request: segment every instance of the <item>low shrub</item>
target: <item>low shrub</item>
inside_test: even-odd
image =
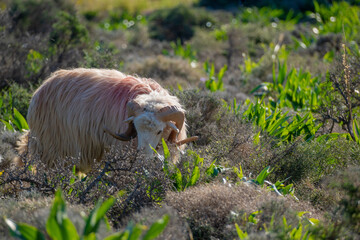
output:
[[[204,11],[200,9],[193,9],[184,5],[180,5],[170,9],[162,9],[154,11],[149,17],[149,29],[150,37],[155,39],[171,41],[175,41],[180,38],[181,43],[183,43],[194,35],[194,27],[197,26],[206,27],[206,24],[211,23],[209,24],[214,25],[215,21]]]
[[[13,27],[17,29],[18,33],[28,32],[32,34],[44,34],[48,33],[51,29],[53,24],[57,21],[56,18],[58,12],[62,10],[71,12],[72,15],[75,14],[74,8],[66,1],[42,0],[13,0],[9,6],[9,13],[11,17],[13,23]]]
[[[303,211],[308,211],[312,214],[308,215],[316,218],[320,217],[320,213],[311,207],[309,204],[299,203],[289,198],[280,198],[275,195],[263,190],[264,189],[243,183],[238,185],[234,185],[219,183],[214,183],[194,187],[183,192],[176,193],[170,192],[167,195],[165,200],[166,204],[176,209],[182,217],[186,219],[196,239],[208,239],[212,237],[223,239],[233,239],[236,235],[234,223],[239,223],[242,227],[248,223],[243,220],[250,218],[251,214],[254,214],[258,220],[252,224],[248,224],[248,231],[258,232],[258,228],[264,224],[269,224],[272,215],[276,215],[276,221],[282,221],[282,216],[296,220],[296,212]]]

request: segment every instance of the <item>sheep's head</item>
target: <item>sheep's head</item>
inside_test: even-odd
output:
[[[150,145],[155,148],[159,143],[162,137],[166,137],[169,142],[178,146],[197,139],[197,137],[193,137],[179,140],[177,138],[178,134],[184,126],[185,118],[185,113],[175,106],[169,106],[161,108],[159,111],[155,112],[149,111],[145,108],[142,108],[136,101],[130,101],[127,105],[128,117],[125,121],[128,125],[127,130],[121,134],[117,134],[105,129],[110,135],[122,141],[128,141],[137,136],[138,138],[138,149],[143,150],[147,154],[152,154],[153,152]]]

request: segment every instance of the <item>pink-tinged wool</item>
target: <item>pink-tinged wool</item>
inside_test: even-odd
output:
[[[100,161],[107,146],[124,144],[103,131],[105,126],[115,132],[124,132],[129,125],[122,122],[128,117],[126,107],[127,101],[155,92],[159,93],[161,104],[156,106],[178,106],[179,109],[183,110],[177,98],[172,96],[156,82],[150,79],[128,76],[115,70],[101,69],[81,69],[60,70],[51,75],[35,92],[30,103],[27,117],[30,129],[29,148],[32,154],[40,154],[42,160],[50,167],[60,158],[67,157],[80,157],[80,170],[88,170],[95,159]],[[186,139],[186,125],[185,122],[178,136],[178,140]]]

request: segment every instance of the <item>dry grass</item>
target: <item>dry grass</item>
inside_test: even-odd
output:
[[[166,214],[170,216],[169,222],[164,230],[158,238],[161,239],[171,240],[173,239],[184,240],[191,239],[192,234],[190,229],[187,223],[184,219],[180,217],[178,212],[173,208],[165,204],[161,204],[161,206],[154,207],[152,208],[146,207],[128,217],[124,222],[129,222],[140,223],[149,226]]]
[[[311,217],[320,218],[321,213],[312,208],[310,204],[297,202],[290,198],[277,197],[274,193],[269,192],[262,188],[242,183],[235,186],[231,186],[220,183],[214,183],[197,186],[180,193],[170,192],[166,195],[165,203],[170,206],[176,209],[183,218],[187,220],[191,228],[196,239],[203,238],[210,239],[210,236],[222,239],[223,238],[229,239],[229,231],[235,233],[234,222],[238,221],[237,218],[242,219],[242,217],[258,210],[264,210],[259,220],[269,224],[272,214],[277,214],[279,220],[285,213],[292,211],[309,211]],[[234,238],[236,235],[232,235]]]

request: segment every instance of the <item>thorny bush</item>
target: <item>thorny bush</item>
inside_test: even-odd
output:
[[[60,159],[50,168],[45,166],[37,156],[21,156],[25,166],[19,167],[11,167],[2,171],[0,178],[0,188],[1,194],[5,197],[15,197],[23,191],[37,191],[45,195],[53,195],[58,187],[63,190],[65,199],[71,203],[92,204],[96,202],[100,196],[117,196],[117,200],[109,215],[113,222],[120,223],[123,218],[129,214],[140,209],[145,206],[153,206],[161,202],[165,194],[171,183],[162,170],[162,161],[155,159],[150,161],[140,154],[135,150],[129,148],[122,151],[112,149],[105,157],[104,161],[94,163],[93,170],[85,175],[76,173],[75,165],[80,161],[74,158],[70,158],[62,161]]]

